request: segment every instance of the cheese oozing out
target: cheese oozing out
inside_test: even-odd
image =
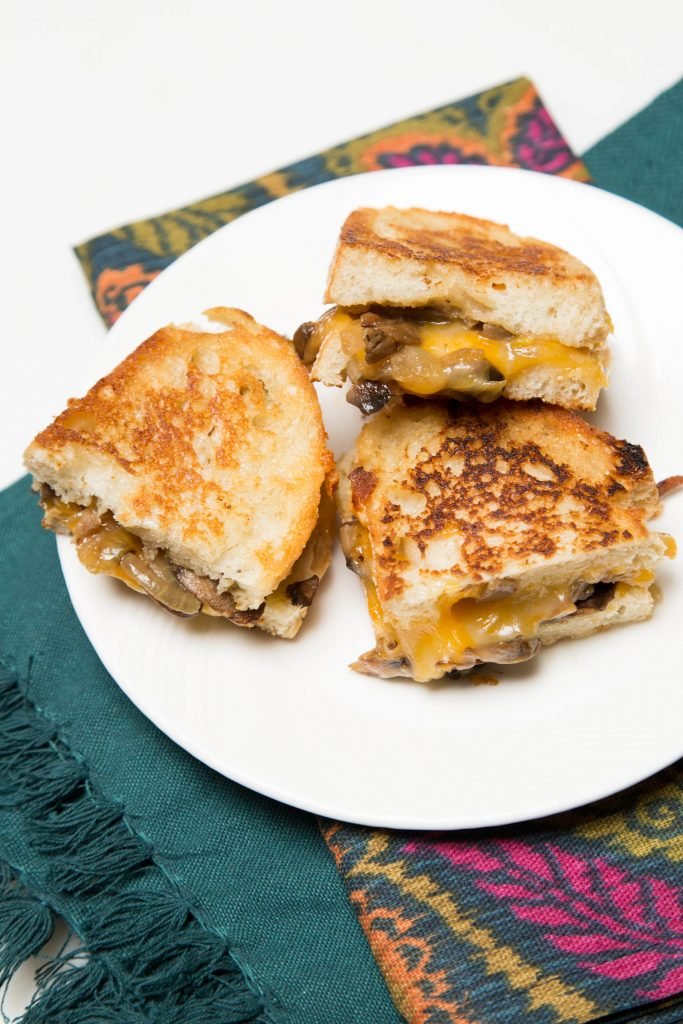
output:
[[[571,616],[578,611],[577,605],[570,597],[574,584],[564,584],[508,597],[479,600],[469,597],[441,602],[434,619],[414,622],[402,628],[388,622],[382,610],[374,585],[365,583],[368,606],[373,623],[383,636],[390,638],[391,658],[404,657],[410,663],[412,677],[420,683],[437,678],[454,669],[464,671],[479,663],[506,663],[517,660],[526,660],[534,651],[518,657],[507,658],[503,646],[520,640],[537,641],[541,624]],[[654,580],[654,574],[649,572],[647,582],[621,581],[615,584],[614,598],[622,598],[631,588],[648,588]]]
[[[491,337],[484,327],[473,328],[457,317],[430,321],[410,318],[411,327],[419,333],[419,344],[403,345],[396,351],[377,361],[367,362],[362,327],[358,316],[336,306],[316,324],[317,348],[334,335],[338,335],[348,359],[347,373],[352,381],[364,379],[398,383],[403,390],[422,396],[426,396],[449,390],[484,394],[487,381],[482,379],[480,368],[473,367],[468,376],[467,365],[452,366],[454,356],[460,353],[479,355],[503,378],[503,386],[525,372],[540,366],[546,366],[565,371],[579,371],[585,381],[598,389],[607,385],[604,364],[605,350],[567,346],[554,337],[528,337],[523,335]]]
[[[466,652],[470,652],[481,661],[487,661],[487,649],[521,638],[536,639],[540,623],[570,615],[576,611],[576,604],[570,599],[571,586],[547,587],[525,595],[479,600],[472,598],[443,602],[436,621],[402,632],[401,640],[407,650],[417,681],[425,681],[439,674],[438,666],[445,663],[456,668],[463,663]]]
[[[520,640],[537,640],[541,624],[567,617],[577,612],[576,594],[578,585],[590,582],[572,577],[561,583],[508,594],[477,598],[471,588],[460,596],[444,596],[429,619],[413,621],[405,626],[394,621],[385,613],[372,576],[372,548],[367,530],[356,522],[353,527],[353,545],[344,553],[356,562],[364,586],[368,609],[378,640],[378,654],[389,659],[406,658],[410,664],[411,673],[417,682],[425,682],[437,678],[454,669],[466,670],[476,663],[516,660],[497,656],[493,648]],[[614,598],[623,598],[631,588],[650,588],[655,581],[655,574],[648,568],[630,568],[615,582]],[[666,556],[675,557],[676,547],[674,539],[665,535]]]

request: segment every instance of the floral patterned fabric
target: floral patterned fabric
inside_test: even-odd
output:
[[[631,790],[580,811],[505,829],[429,835],[389,832],[327,822],[320,824],[363,928],[397,1006],[410,1024],[503,1024],[520,1021],[538,1024],[633,1021],[669,1024],[683,1020],[683,1000],[676,998],[683,988],[683,768],[673,768]]]
[[[110,327],[133,300],[167,265],[203,238],[244,213],[291,192],[343,176],[376,170],[427,164],[484,164],[519,167],[588,181],[586,168],[564,141],[531,81],[520,79],[382,129],[280,169],[237,188],[168,213],[119,228],[80,245],[75,249],[86,273],[99,313]]]
[[[319,823],[399,1013],[411,1024],[584,1024],[588,1022],[671,1024],[683,1017],[683,862],[683,768],[674,768],[630,791],[586,809],[539,822],[492,831],[430,835],[381,831],[326,821]],[[530,81],[520,79],[385,128],[283,168],[237,188],[170,213],[120,228],[77,247],[102,318],[110,325],[157,274],[198,241],[241,214],[291,192],[348,174],[414,165],[471,163],[521,167],[585,181],[590,180],[585,165],[570,151]]]

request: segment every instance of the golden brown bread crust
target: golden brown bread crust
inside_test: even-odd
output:
[[[378,209],[364,208],[353,211],[342,226],[328,278],[325,301],[352,309],[373,306],[416,308],[427,306],[503,328],[513,334],[534,338],[553,338],[566,345],[585,348],[601,348],[612,328],[600,285],[592,271],[575,257],[548,242],[516,235],[504,225],[452,212],[387,207]]]
[[[374,416],[360,433],[348,476],[353,514],[369,532],[373,553],[373,575],[381,602],[395,600],[414,578],[415,562],[423,559],[419,575],[424,584],[429,576],[445,585],[448,577],[455,588],[505,576],[535,566],[579,557],[648,538],[646,521],[659,507],[656,485],[642,449],[594,428],[574,413],[537,402],[519,403],[500,400],[492,404],[469,407],[433,402],[407,406],[395,402]],[[430,568],[430,556],[446,537],[453,545],[453,563]]]
[[[392,212],[398,215],[390,219],[392,234],[379,235],[377,228],[377,210],[361,207],[350,214],[339,233],[342,245],[367,249],[393,260],[413,259],[458,264],[468,275],[487,281],[507,274],[549,278],[558,282],[570,280],[587,283],[594,279],[592,272],[568,253],[548,243],[532,238],[522,238],[511,233],[507,226],[457,213],[413,208]],[[333,264],[331,276],[336,272]]]
[[[302,551],[316,523],[323,479],[333,480],[335,471],[314,389],[290,343],[243,312],[220,307],[206,312],[210,320],[226,325],[218,334],[170,325],[159,330],[81,398],[75,400],[30,444],[25,456],[28,469],[70,500],[81,501],[90,493],[113,512],[115,519],[148,542],[168,550],[177,562],[225,583],[231,579],[244,587],[244,605],[253,607],[280,583]]]

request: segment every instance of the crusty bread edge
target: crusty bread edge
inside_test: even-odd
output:
[[[334,332],[331,336],[325,339],[322,344],[311,369],[311,381],[319,382],[331,387],[341,387],[346,379],[346,373],[348,362],[348,357],[344,349],[342,339],[338,332]]]
[[[373,236],[371,228],[360,237],[346,238],[348,224],[360,213],[382,213],[374,210],[359,210],[350,214],[341,229],[329,270],[324,301],[349,307],[376,304],[399,307],[442,306],[458,311],[468,317],[499,326],[513,333],[533,337],[552,336],[571,347],[601,348],[612,329],[600,283],[593,271],[574,256],[549,242],[516,236],[523,243],[545,247],[567,255],[576,266],[580,284],[571,278],[556,284],[551,277],[535,277],[511,270],[508,282],[499,280],[507,275],[502,271],[495,275],[496,280],[479,279],[455,263],[408,255],[400,257],[384,250],[382,236]],[[478,221],[496,227],[507,226]]]

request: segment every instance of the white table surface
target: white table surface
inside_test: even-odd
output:
[[[106,332],[90,300],[72,245],[106,230],[224,190],[287,163],[373,129],[525,74],[532,78],[569,143],[579,155],[677,80],[682,72],[683,5],[674,0],[573,0],[559,4],[541,0],[419,0],[350,0],[332,5],[315,0],[237,4],[207,0],[118,0],[114,6],[98,0],[3,0],[0,39],[0,84],[4,100],[1,169],[4,372],[0,373],[0,487],[21,475],[21,450],[72,394],[80,394],[90,384],[89,359],[98,346],[106,345]],[[31,994],[30,965],[12,982],[5,1010],[16,1015]]]

